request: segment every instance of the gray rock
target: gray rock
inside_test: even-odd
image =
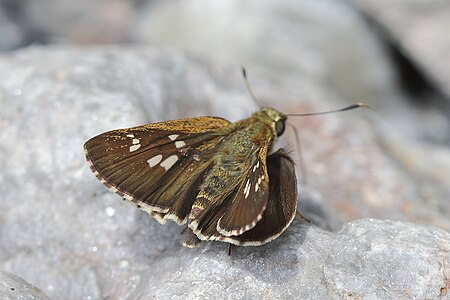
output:
[[[210,66],[176,51],[131,47],[95,47],[36,47],[0,56],[0,129],[0,268],[23,278],[53,298],[59,299],[102,298],[148,299],[153,297],[190,298],[226,297],[233,298],[262,297],[280,299],[288,296],[308,298],[370,297],[389,298],[437,298],[448,282],[450,237],[443,230],[400,222],[362,220],[347,224],[337,234],[296,221],[282,237],[263,247],[235,248],[231,257],[226,255],[226,244],[207,242],[194,251],[180,247],[180,228],[172,223],[163,227],[144,213],[113,195],[93,177],[83,157],[82,146],[87,139],[103,131],[174,118],[205,115],[218,115],[234,121],[247,116],[257,108],[245,91],[238,69]],[[443,207],[447,207],[445,189],[436,203],[425,203],[417,187],[420,177],[414,178],[388,156],[367,119],[370,112],[356,112],[324,118],[291,119],[293,125],[301,129],[303,148],[309,176],[308,188],[300,187],[300,203],[312,220],[324,228],[337,229],[340,221],[366,217],[390,218],[438,225],[448,230],[450,223]],[[274,85],[256,72],[250,72],[254,87],[264,103],[284,111],[311,111],[317,106],[336,107],[339,101],[313,81],[304,81],[301,95],[281,83]],[[437,176],[433,187],[447,183],[449,178]],[[294,144],[292,135],[287,134],[280,144]],[[298,102],[307,95],[314,98],[313,102]],[[374,118],[375,126],[383,121]],[[432,154],[436,149],[430,148],[427,154]]]
[[[215,62],[238,65],[243,64],[252,70],[261,72],[269,78],[291,85],[293,90],[299,91],[304,88],[300,82],[311,80],[320,84],[320,89],[348,102],[366,101],[389,122],[389,126],[399,133],[398,138],[407,136],[416,139],[424,139],[442,142],[448,141],[450,134],[450,120],[440,107],[431,106],[426,110],[418,109],[409,103],[434,102],[434,96],[428,95],[418,101],[415,95],[406,94],[399,84],[397,68],[393,64],[386,47],[350,1],[316,0],[292,1],[251,0],[243,2],[238,0],[219,0],[212,3],[207,0],[197,0],[189,1],[176,0],[172,1],[153,1],[142,11],[136,31],[137,40],[146,41],[153,45],[176,47],[180,48]],[[423,42],[421,48],[428,48],[432,52],[447,53],[446,48]],[[441,66],[445,75],[447,69],[444,62]],[[314,98],[312,94],[306,94],[305,98]],[[411,35],[414,40],[414,30]],[[403,28],[409,26],[396,26]],[[407,0],[403,3],[411,3]]]
[[[142,11],[136,31],[137,40],[146,41],[154,45],[177,47],[216,62],[246,65],[249,69],[263,72],[267,76],[275,78],[283,78],[284,83],[289,82],[298,88],[298,83],[305,78],[313,78],[315,82],[326,83],[324,87],[350,101],[361,99],[380,102],[386,96],[394,96],[394,101],[398,100],[398,95],[391,83],[395,76],[385,56],[384,50],[354,8],[343,1],[326,0],[319,2],[311,0],[293,2],[288,0],[275,1],[265,0],[251,0],[244,3],[237,0],[221,0],[211,3],[205,0],[183,1],[151,1]]]
[[[0,35],[2,38],[0,44],[0,51],[10,50],[19,47],[23,43],[24,37],[24,32],[22,28],[12,20],[10,16],[7,15],[6,11],[2,9],[0,4]]]
[[[9,273],[0,270],[0,298],[4,300],[17,299],[23,299],[25,300],[30,299],[39,300],[50,299],[39,289],[31,285],[22,279]]]
[[[445,288],[449,288],[450,260],[450,234],[440,230],[417,226],[413,224],[366,219],[346,224],[337,234],[324,231],[315,227],[303,226],[296,222],[289,228],[288,233],[269,245],[256,248],[248,247],[235,249],[231,257],[227,257],[224,245],[212,244],[201,251],[181,249],[175,256],[184,258],[176,261],[171,257],[164,257],[154,263],[151,268],[142,274],[142,281],[131,298],[144,299],[156,298],[187,299],[209,298],[222,299],[405,299],[436,299],[445,298]]]
[[[31,44],[66,43],[88,44],[119,43],[129,42],[132,36],[131,29],[139,10],[137,1],[103,0],[95,0],[91,1],[81,0],[76,2],[65,0],[46,0],[26,1],[4,0],[0,4],[0,33],[2,38],[0,42],[0,50],[8,50]]]
[[[166,1],[144,0],[125,1],[117,0],[84,0],[75,2],[68,0],[45,0],[23,1],[6,0],[0,7],[1,34],[0,49],[9,49],[33,43],[71,43],[86,44],[140,42],[181,48],[220,64],[244,64],[252,70],[264,73],[266,77],[289,83],[296,89],[302,88],[299,82],[310,79],[321,84],[321,89],[339,96],[349,102],[364,100],[369,103],[386,118],[390,120],[390,126],[405,135],[445,143],[450,137],[450,121],[438,103],[443,103],[428,94],[422,99],[416,99],[416,95],[405,94],[398,84],[398,75],[385,47],[360,15],[352,2],[327,0],[319,1],[310,0],[302,1],[258,1],[221,0],[212,2],[203,0],[185,1]],[[440,82],[446,82],[445,54],[447,48],[444,37],[439,44],[440,35],[435,33],[435,27],[445,31],[446,4],[441,0],[437,0],[430,6],[409,1],[396,1],[392,22],[385,22],[393,28],[408,53],[412,52],[424,69]],[[408,105],[407,101],[431,103],[427,110]],[[400,26],[404,20],[414,20],[411,26]],[[432,17],[421,13],[424,9],[436,15]],[[416,40],[416,28],[420,28],[421,38]],[[380,1],[379,7],[385,7],[390,1]],[[377,7],[374,1],[367,1]],[[403,43],[406,36],[409,43]],[[447,103],[447,115],[450,108]]]
[[[433,83],[437,85],[450,97],[450,81],[448,77],[448,71],[450,68],[450,41],[448,37],[448,29],[450,26],[450,2],[443,0],[417,1],[400,0],[353,0],[361,9],[382,26],[397,43],[410,59],[420,67]]]

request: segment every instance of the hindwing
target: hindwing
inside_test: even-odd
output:
[[[239,235],[254,227],[261,218],[266,206],[267,201],[269,194],[268,190],[269,184],[269,177],[267,173],[266,161],[268,144],[264,144],[251,161],[249,165],[249,169],[245,172],[240,184],[237,188],[227,208],[223,213],[217,223],[216,229],[221,235],[230,236],[234,236]]]
[[[229,196],[220,207],[215,212],[210,214],[208,221],[194,231],[201,240],[217,240],[231,243],[236,245],[249,246],[253,246],[262,245],[280,236],[289,225],[295,217],[298,200],[297,183],[295,175],[295,167],[293,162],[287,154],[281,149],[266,158],[267,172],[267,179],[264,179],[268,184],[266,191],[267,196],[264,208],[258,215],[257,221],[253,222],[251,228],[244,230],[238,234],[223,234],[221,219],[227,214],[232,214],[234,219],[239,220],[238,216],[246,215],[249,206],[252,205],[252,200],[255,201],[261,200],[256,198],[245,201],[243,205],[243,211],[236,211],[230,207],[231,199],[237,195],[237,192]],[[257,186],[252,184],[252,187]]]
[[[291,223],[296,215],[298,201],[297,180],[295,174],[295,167],[291,158],[281,149],[267,157],[267,161],[269,181],[269,195],[266,207],[261,218],[253,228],[238,236],[228,237],[222,240],[238,245],[249,246],[255,246],[262,245],[271,241],[281,235]]]

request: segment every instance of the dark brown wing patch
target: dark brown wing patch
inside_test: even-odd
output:
[[[217,230],[221,235],[228,236],[234,236],[239,235],[254,227],[261,218],[266,207],[268,196],[269,177],[267,173],[265,161],[260,160],[258,156],[256,161],[251,167],[242,183],[237,189],[227,209],[217,223]]]
[[[295,169],[293,161],[281,149],[268,157],[267,161],[269,181],[269,195],[266,207],[261,219],[253,228],[240,235],[228,237],[224,236],[218,239],[238,245],[251,246],[262,245],[280,236],[295,218],[298,200],[297,183],[295,173]]]

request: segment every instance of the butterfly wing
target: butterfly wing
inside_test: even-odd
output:
[[[293,161],[281,149],[267,158],[267,166],[269,179],[269,195],[266,207],[261,218],[253,228],[240,235],[234,236],[224,236],[219,239],[233,244],[247,246],[255,246],[262,245],[276,238],[281,235],[294,219],[296,214],[298,200],[297,183],[295,173],[295,169]]]
[[[266,163],[268,149],[274,137],[270,128],[254,119],[240,121],[235,132],[224,141],[216,156],[220,161],[208,174],[207,181],[193,206],[193,211],[198,211],[190,219],[189,226],[198,237],[203,240],[216,240],[224,236],[231,236],[238,235],[254,227],[261,218],[268,199],[268,177]],[[217,185],[223,189],[217,192]],[[212,195],[211,190],[215,191]]]
[[[84,146],[86,157],[93,172],[104,184],[127,200],[134,202],[139,207],[152,215],[163,224],[166,219],[172,219],[180,223],[184,223],[194,200],[203,175],[213,162],[210,158],[214,149],[222,139],[231,122],[223,119],[212,117],[198,117],[151,124],[125,129],[114,130],[99,135],[86,142]]]
[[[268,146],[268,141],[260,148],[258,153],[245,174],[241,184],[237,189],[228,207],[224,212],[223,216],[218,220],[216,228],[221,235],[230,236],[239,235],[254,227],[261,218],[265,209],[269,194],[269,177],[267,173],[266,161]]]

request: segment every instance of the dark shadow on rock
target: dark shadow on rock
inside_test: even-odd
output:
[[[427,74],[428,72],[413,59],[409,53],[408,49],[405,49],[401,42],[390,32],[388,28],[367,13],[363,12],[362,10],[358,10],[363,17],[376,34],[379,39],[384,45],[390,56],[398,75],[397,78],[399,84],[406,93],[410,95],[407,99],[417,106],[422,108],[433,107],[445,111],[448,117],[450,114],[450,101],[449,97],[435,81]]]
[[[321,228],[328,231],[335,231],[339,230],[342,225],[340,221],[336,212],[331,209],[329,205],[324,200],[319,192],[315,190],[308,187],[302,187],[300,193],[298,208],[299,212],[305,217],[310,220],[312,224]]]

